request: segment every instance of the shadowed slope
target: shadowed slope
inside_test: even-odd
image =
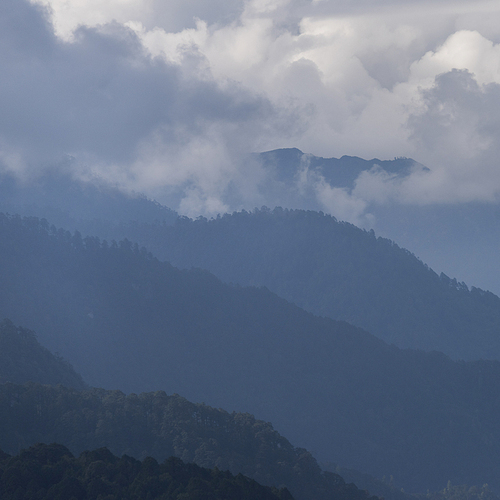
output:
[[[46,346],[64,355],[91,384],[137,392],[161,389],[230,410],[248,411],[272,423],[293,442],[310,450],[315,456],[382,477],[393,475],[406,490],[434,490],[446,486],[446,482],[497,485],[500,474],[500,427],[497,416],[500,411],[500,364],[496,362],[456,363],[442,354],[400,350],[349,324],[313,316],[264,289],[229,287],[205,271],[180,271],[149,256],[128,242],[110,245],[57,230],[38,220],[3,217],[0,221],[0,308],[16,322],[35,329]]]

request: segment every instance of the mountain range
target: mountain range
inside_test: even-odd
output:
[[[123,235],[143,245],[155,255],[181,268],[196,267],[209,270],[225,282],[242,285],[265,286],[280,296],[315,314],[349,322],[398,347],[441,351],[456,359],[500,359],[500,299],[495,295],[435,272],[411,253],[391,241],[319,212],[276,208],[229,214],[209,220],[181,218],[174,225],[138,223],[119,228],[115,235]]]
[[[263,209],[190,220],[139,194],[125,194],[103,183],[77,181],[59,169],[26,184],[4,174],[0,183],[1,209],[29,216],[0,215],[0,315],[13,319],[2,324],[4,345],[13,347],[24,356],[18,366],[7,356],[5,367],[18,367],[17,378],[1,378],[19,383],[36,377],[47,368],[66,385],[81,388],[86,385],[61,355],[74,365],[90,385],[136,393],[164,390],[231,411],[248,412],[269,421],[296,444],[309,448],[323,463],[335,463],[333,470],[357,469],[378,477],[394,477],[393,483],[413,492],[440,489],[447,483],[489,484],[498,490],[499,460],[495,445],[498,441],[498,362],[478,359],[498,359],[499,297],[432,270],[414,255],[393,242],[314,210]],[[307,200],[307,189],[295,190],[302,171],[341,189],[352,190],[358,177],[376,166],[391,175],[403,178],[423,166],[407,158],[384,161],[354,158],[320,159],[296,150],[280,150],[255,156],[268,174],[268,191]],[[30,372],[30,357],[38,352],[46,361]]]
[[[363,183],[369,175],[388,180],[393,184],[404,182],[413,171],[427,172],[427,167],[410,158],[395,158],[391,160],[382,160],[375,158],[368,160],[352,156],[343,156],[339,158],[324,158],[292,148],[255,154],[253,159],[263,170],[263,180],[259,187],[261,205],[324,211],[367,229],[374,229],[377,235],[396,241],[400,246],[408,249],[433,268],[474,286],[500,294],[499,280],[500,266],[498,258],[500,235],[500,204],[491,201],[429,203],[424,200],[408,201],[385,196],[383,186],[363,184],[370,191],[362,195],[356,191],[357,183]],[[350,201],[356,208],[342,201],[343,197]],[[375,189],[383,189],[379,195]],[[239,207],[235,202],[229,206]]]
[[[58,498],[50,489],[60,487],[69,481],[73,494],[59,494],[59,498],[94,498],[93,490],[108,495],[112,492],[119,498],[128,498],[129,491],[117,491],[120,487],[137,488],[136,481],[146,473],[138,470],[140,464],[130,457],[137,457],[144,461],[172,462],[172,457],[182,457],[184,461],[217,470],[203,472],[177,460],[176,470],[183,473],[172,474],[174,479],[186,482],[199,473],[205,474],[205,480],[215,475],[232,481],[232,475],[218,472],[229,470],[238,475],[236,483],[250,490],[257,487],[241,476],[242,473],[270,487],[286,485],[293,490],[296,499],[317,499],[376,500],[352,484],[346,484],[337,473],[322,472],[314,457],[304,449],[295,448],[268,423],[256,420],[252,415],[225,411],[190,402],[178,395],[167,396],[163,391],[126,395],[122,392],[88,388],[76,374],[70,364],[39,345],[34,333],[5,320],[0,325],[1,356],[0,361],[0,494],[1,498],[46,498],[41,490],[46,490],[48,498]],[[88,470],[76,479],[72,471],[82,466],[96,467],[99,460],[108,463],[108,473],[95,475]],[[112,450],[127,463],[126,469],[130,471],[130,461],[136,473],[119,478],[124,469],[109,471],[120,461],[107,450]],[[83,462],[69,464],[73,459],[72,452],[87,457]],[[251,493],[264,498],[270,493],[263,490]],[[139,480],[141,487],[148,488],[152,481]],[[273,491],[284,499],[288,497],[282,489]],[[210,485],[196,486],[209,492]],[[88,479],[102,478],[97,485]],[[243,498],[235,492],[230,498]],[[39,445],[55,442],[59,445]],[[9,458],[8,453],[20,455]],[[189,497],[198,498],[192,491]],[[52,470],[47,476],[42,471]],[[89,453],[94,447],[98,451]]]
[[[3,216],[0,221],[0,314],[37,332],[41,343],[66,357],[91,385],[137,393],[160,389],[231,411],[248,412],[275,425],[277,430],[299,446],[309,449],[319,460],[335,462],[380,477],[393,475],[396,483],[409,491],[437,490],[448,483],[488,484],[498,489],[500,457],[496,444],[499,438],[500,364],[495,361],[455,362],[441,353],[399,349],[350,324],[312,315],[265,289],[224,284],[205,270],[182,271],[162,262],[129,241],[107,243],[52,227],[44,220]]]

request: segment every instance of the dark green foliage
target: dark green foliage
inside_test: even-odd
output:
[[[151,455],[161,462],[172,455],[205,467],[231,471],[235,474],[244,474],[268,486],[286,485],[297,499],[375,500],[364,492],[346,483],[336,474],[322,472],[314,458],[306,450],[295,448],[274,430],[271,424],[259,421],[249,414],[229,413],[200,404],[194,404],[177,395],[169,396],[162,392],[125,395],[121,392],[98,389],[81,392],[60,387],[51,387],[32,384],[21,386],[6,384],[0,387],[0,403],[2,426],[0,434],[0,448],[14,453],[21,448],[40,442],[56,441],[64,444],[76,454],[88,448],[108,447],[116,455],[125,454],[141,458]],[[98,463],[117,461],[108,450],[101,450],[83,453],[79,460],[96,468]],[[121,460],[119,483],[127,481],[138,472],[136,462]],[[28,454],[43,453],[51,459],[65,455],[60,446],[33,448]],[[142,464],[157,475],[158,463],[149,458]],[[103,491],[106,483],[97,481],[92,483],[92,487]],[[223,478],[225,473],[212,472]],[[243,477],[239,475],[235,479],[237,483]]]
[[[171,457],[161,464],[149,456],[141,462],[125,455],[118,459],[105,448],[83,453],[76,459],[66,447],[56,444],[37,444],[21,452],[18,456],[0,459],[0,497],[4,500],[73,500],[115,500],[147,500],[151,499],[178,500],[294,500],[287,490],[261,486],[256,482],[240,474],[236,476],[216,469],[212,470],[202,468],[194,464],[187,464],[178,458]]]
[[[292,211],[278,208],[272,211],[264,209],[251,213],[241,212],[211,220],[200,218],[196,220],[180,219],[174,226],[158,225],[131,225],[121,233],[144,245],[157,256],[179,267],[198,267],[207,269],[226,282],[267,287],[279,295],[316,314],[350,322],[399,347],[441,351],[456,359],[500,359],[500,299],[491,293],[467,286],[443,275],[439,276],[409,252],[390,241],[318,212]]]
[[[16,327],[11,321],[7,319],[0,323],[0,383],[6,382],[23,383],[29,381],[33,381],[45,384],[61,384],[79,389],[86,388],[82,378],[73,370],[72,366],[60,357],[54,355],[38,343],[34,332],[21,327]]]
[[[193,401],[205,401],[213,406],[250,413],[273,424],[294,443],[309,449],[322,461],[330,461],[380,477],[394,475],[397,486],[413,492],[441,489],[448,481],[487,484],[500,489],[500,421],[500,364],[496,362],[454,362],[442,354],[400,350],[346,323],[315,317],[264,289],[227,286],[206,271],[180,271],[155,259],[129,241],[109,244],[52,228],[44,221],[4,216],[0,218],[0,314],[28,328],[35,329],[44,346],[61,353],[93,385],[136,392],[163,389],[170,393],[180,393]],[[313,228],[318,214],[307,214]]]

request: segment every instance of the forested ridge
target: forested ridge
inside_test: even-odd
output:
[[[0,495],[3,500],[37,499],[42,500],[101,500],[137,500],[141,499],[178,500],[187,499],[198,500],[294,500],[287,490],[264,487],[240,474],[234,476],[228,472],[204,469],[194,464],[185,464],[180,459],[172,457],[160,464],[149,456],[141,462],[129,456],[116,457],[105,448],[84,452],[76,459],[65,446],[54,444],[38,444],[13,457],[0,457]]]
[[[364,496],[352,486],[347,486],[334,475],[321,474],[315,461],[306,450],[296,450],[267,423],[257,421],[250,415],[237,415],[236,419],[221,410],[215,411],[205,405],[193,405],[179,396],[168,397],[162,392],[151,395],[139,395],[140,402],[156,400],[156,405],[146,404],[146,412],[150,412],[150,406],[163,406],[162,430],[152,427],[150,418],[138,419],[138,411],[130,411],[130,400],[121,393],[94,389],[90,393],[101,397],[101,411],[94,412],[98,404],[87,404],[91,396],[79,398],[72,394],[75,402],[73,410],[86,416],[75,420],[67,404],[60,408],[61,400],[67,400],[67,389],[60,387],[54,390],[31,384],[27,396],[13,386],[9,396],[0,401],[7,407],[20,406],[15,412],[1,411],[0,443],[12,452],[39,441],[61,440],[76,450],[97,446],[112,446],[123,454],[123,450],[135,457],[144,457],[147,451],[159,457],[180,454],[189,462],[194,461],[205,463],[207,467],[224,466],[239,474],[243,468],[250,475],[261,477],[270,484],[288,484],[294,486],[301,498],[310,498],[314,494],[327,498],[343,496],[348,499]],[[35,332],[16,326],[8,319],[0,323],[0,384],[7,382],[23,383],[30,381],[43,384],[72,386],[78,389],[85,388],[85,384],[69,363],[51,353],[37,342]],[[351,479],[347,482],[363,485],[362,489],[383,494],[386,500],[407,500],[407,495],[372,477],[353,471],[346,471]],[[208,422],[217,422],[212,427],[224,430],[222,438],[206,431]],[[14,468],[26,462],[33,467],[29,454],[22,454]],[[104,419],[112,422],[108,427],[113,431],[101,433]],[[23,479],[15,483],[22,489],[31,482]],[[27,490],[30,497],[36,496],[31,485]],[[57,482],[67,482],[68,478],[58,476]],[[68,421],[74,421],[74,429],[68,429]],[[84,431],[94,427],[99,428],[95,433]],[[282,453],[275,454],[276,443]],[[50,498],[54,492],[48,488],[47,494]],[[8,490],[15,496],[17,488]],[[14,474],[11,466],[6,475]],[[178,411],[184,405],[189,411]],[[326,477],[335,478],[333,482],[326,481]],[[226,437],[231,426],[231,439]],[[121,489],[117,495],[123,497],[124,493]],[[165,427],[170,429],[166,438]],[[67,498],[72,496],[64,489]],[[138,399],[133,397],[136,407]],[[233,425],[228,424],[232,417]],[[107,482],[114,482],[108,477]]]
[[[124,194],[108,186],[76,181],[55,170],[34,183],[24,185],[4,174],[0,183],[0,209],[47,217],[59,226],[108,239],[122,240],[126,238],[148,248],[154,255],[179,267],[208,269],[224,281],[246,285],[262,285],[311,312],[350,322],[399,347],[408,347],[442,351],[456,359],[500,359],[500,300],[494,294],[472,287],[469,291],[464,283],[435,273],[412,255],[392,242],[318,212],[298,210],[256,210],[252,213],[239,212],[212,220],[177,218],[175,212],[143,196]],[[414,163],[410,158],[384,162],[355,158],[327,159],[307,156],[310,169],[317,170],[336,186],[351,186],[358,173],[369,169],[375,162],[388,172],[405,176]],[[299,150],[272,151],[258,155],[266,169],[275,170],[276,182],[292,182],[303,155]]]
[[[180,480],[184,482],[179,489],[178,478],[164,480],[165,471],[159,473],[160,467],[155,467],[153,477],[141,470],[140,463],[127,456],[120,462],[108,452],[98,452],[94,461],[61,460],[71,454],[57,445],[45,446],[39,445],[0,465],[0,498],[94,498],[103,494],[108,498],[157,498],[163,492],[167,498],[198,497],[202,492],[215,498],[272,498],[269,493],[241,476],[241,471],[265,481],[267,485],[288,484],[299,494],[298,498],[368,500],[368,495],[351,485],[346,485],[336,474],[322,473],[313,457],[305,449],[296,449],[267,423],[258,421],[249,414],[234,414],[191,403],[179,396],[168,396],[163,392],[125,396],[122,392],[92,389],[82,394],[62,386],[69,385],[81,390],[86,387],[69,363],[51,353],[37,342],[35,332],[16,326],[8,319],[0,323],[0,447],[12,453],[39,442],[63,442],[78,452],[94,447],[112,447],[121,456],[127,453],[136,458],[152,454],[161,460],[171,456],[183,456],[186,461],[231,470],[240,476],[236,481],[226,473],[203,471],[202,482],[197,468],[182,464],[176,470],[186,469]],[[134,464],[132,477],[122,478],[123,462]],[[99,467],[99,475],[87,469],[107,459],[108,468]],[[58,463],[45,463],[55,453]],[[221,479],[225,483],[221,491],[215,486]],[[24,383],[28,381],[38,382],[20,386],[8,382]],[[279,498],[288,498],[282,491]],[[45,387],[39,383],[59,386]]]
[[[441,351],[456,359],[500,359],[500,298],[493,294],[467,285],[430,269],[413,255],[393,242],[319,212],[275,208],[228,214],[211,220],[180,218],[174,225],[133,223],[115,229],[117,235],[123,235],[145,246],[157,256],[181,268],[197,267],[209,270],[225,282],[268,287],[273,292],[316,314],[346,321],[363,328],[380,338],[399,347]]]
[[[39,219],[2,216],[0,222],[0,315],[36,331],[42,344],[66,357],[91,385],[137,393],[160,389],[231,411],[249,412],[272,424],[296,445],[307,448],[322,461],[330,461],[380,477],[393,475],[397,485],[410,492],[443,489],[448,481],[500,488],[499,412],[500,364],[492,361],[454,362],[442,354],[398,349],[349,324],[313,316],[264,289],[227,286],[206,271],[181,271],[152,257],[146,251],[128,241],[108,243],[60,230]]]
[[[338,207],[318,195],[328,186],[342,198],[350,195],[357,199],[356,179],[363,185],[373,175],[406,182],[411,171],[418,170],[423,173],[429,169],[409,158],[397,158],[393,160],[365,159],[355,157],[325,158],[303,153],[297,149],[281,149],[253,155],[261,163],[268,177],[260,190],[264,195],[256,206],[282,207],[320,211],[325,210],[341,218],[347,217],[358,226],[373,227],[378,236],[384,236],[397,242],[399,246],[409,249],[439,273],[443,271],[447,274],[471,285],[475,285],[500,295],[498,279],[500,272],[500,262],[497,258],[500,235],[500,204],[474,200],[457,204],[443,203],[401,203],[401,200],[374,197],[369,199],[364,207],[355,204],[353,211],[335,213]]]
[[[241,473],[267,486],[287,486],[297,499],[312,500],[376,500],[365,492],[345,483],[339,475],[322,471],[313,457],[305,449],[295,448],[268,423],[257,420],[250,414],[231,413],[202,404],[194,404],[177,395],[167,396],[163,391],[126,395],[120,391],[108,391],[101,389],[78,391],[61,386],[52,387],[31,383],[22,386],[8,383],[0,386],[0,411],[2,426],[0,437],[0,449],[12,454],[39,442],[64,444],[74,453],[78,454],[88,449],[106,447],[118,457],[124,454],[143,459],[150,456],[161,462],[174,455],[186,462],[193,462],[203,467]]]

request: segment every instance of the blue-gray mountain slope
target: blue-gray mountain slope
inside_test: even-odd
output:
[[[500,422],[500,362],[454,362],[442,354],[400,350],[347,323],[313,316],[266,290],[225,285],[207,271],[182,271],[160,262],[129,242],[109,244],[56,229],[42,220],[0,217],[0,314],[37,331],[41,341],[52,350],[62,353],[92,385],[137,392],[160,389],[230,410],[247,411],[273,423],[278,431],[300,446],[310,449],[316,457],[383,477],[393,475],[398,484],[411,491],[443,488],[447,483],[487,484],[500,490]]]
[[[240,212],[210,220],[181,218],[174,226],[156,225],[134,225],[126,229],[129,237],[145,245],[157,256],[183,268],[198,267],[209,270],[226,282],[267,287],[279,295],[316,314],[350,322],[399,347],[441,351],[456,359],[500,359],[500,299],[494,294],[475,288],[470,289],[464,284],[434,272],[412,254],[389,240],[375,237],[374,232],[368,232],[318,212],[276,209],[272,211],[263,209],[252,212]]]

